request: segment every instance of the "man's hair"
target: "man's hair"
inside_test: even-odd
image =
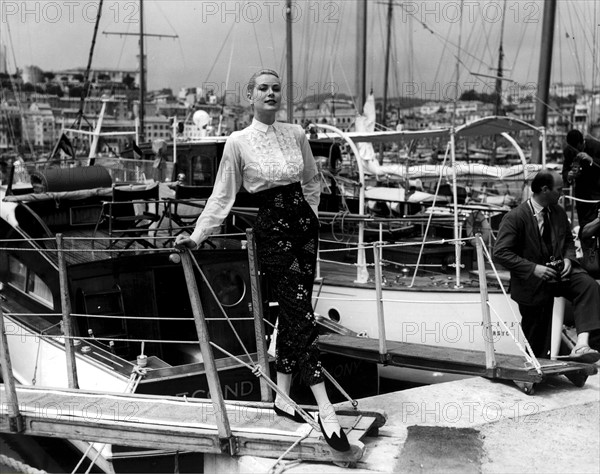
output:
[[[547,168],[543,168],[536,174],[531,183],[531,188],[532,192],[536,194],[541,192],[543,186],[547,186],[550,189],[554,189],[555,183],[555,173]]]
[[[584,141],[584,137],[580,131],[576,129],[572,129],[567,133],[566,140],[569,145],[576,148],[580,144]]]
[[[261,75],[271,75],[277,78],[278,79],[280,79],[278,73],[275,71],[271,69],[261,69],[253,74],[249,80],[247,86],[247,95],[251,95],[254,88],[256,84],[256,79]]]

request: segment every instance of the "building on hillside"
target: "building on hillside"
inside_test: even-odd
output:
[[[584,94],[584,88],[583,84],[571,84],[555,83],[550,86],[550,95],[560,97],[576,96],[578,97]]]

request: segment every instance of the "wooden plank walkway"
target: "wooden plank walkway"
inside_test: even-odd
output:
[[[278,458],[295,443],[298,443],[284,458],[326,462],[356,462],[364,455],[362,438],[376,434],[386,419],[383,412],[363,412],[355,410],[342,410],[337,412],[340,423],[346,432],[352,449],[344,454],[328,447],[320,432],[314,431],[308,423],[299,424],[275,414],[270,403],[226,401],[226,409],[233,435],[231,439],[219,438],[216,418],[221,415],[210,400],[144,395],[88,392],[84,390],[17,386],[16,393],[24,429],[21,434],[64,438],[139,447],[220,454],[251,455],[272,458]],[[6,402],[0,405],[0,432],[11,433],[11,421]],[[0,399],[7,400],[5,385],[0,384]],[[309,412],[315,411],[316,407],[307,407]]]
[[[379,339],[358,337],[338,334],[327,334],[319,336],[319,348],[323,351],[393,366],[478,376],[492,379],[511,380],[528,393],[533,393],[533,384],[542,382],[549,376],[564,375],[577,386],[583,386],[588,376],[598,373],[598,366],[568,361],[558,361],[538,358],[542,371],[541,375],[521,356],[495,353],[496,367],[487,369],[485,352],[479,351],[394,341],[386,341],[387,354],[379,354]]]

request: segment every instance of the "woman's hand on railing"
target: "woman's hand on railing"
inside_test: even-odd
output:
[[[198,246],[198,244],[188,236],[180,235],[178,235],[175,240],[174,247],[179,249],[183,249],[188,248],[192,250],[196,249]]]

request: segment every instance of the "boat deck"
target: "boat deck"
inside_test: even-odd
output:
[[[379,354],[379,339],[366,338],[337,334],[326,334],[319,337],[319,347],[322,351],[393,366],[478,376],[487,378],[514,381],[524,392],[533,394],[535,384],[543,382],[549,376],[564,375],[577,386],[583,386],[588,376],[598,373],[598,369],[595,365],[566,361],[558,361],[538,358],[541,368],[541,374],[521,356],[495,353],[496,367],[487,368],[485,352],[479,351],[392,341],[386,341],[386,354]]]

